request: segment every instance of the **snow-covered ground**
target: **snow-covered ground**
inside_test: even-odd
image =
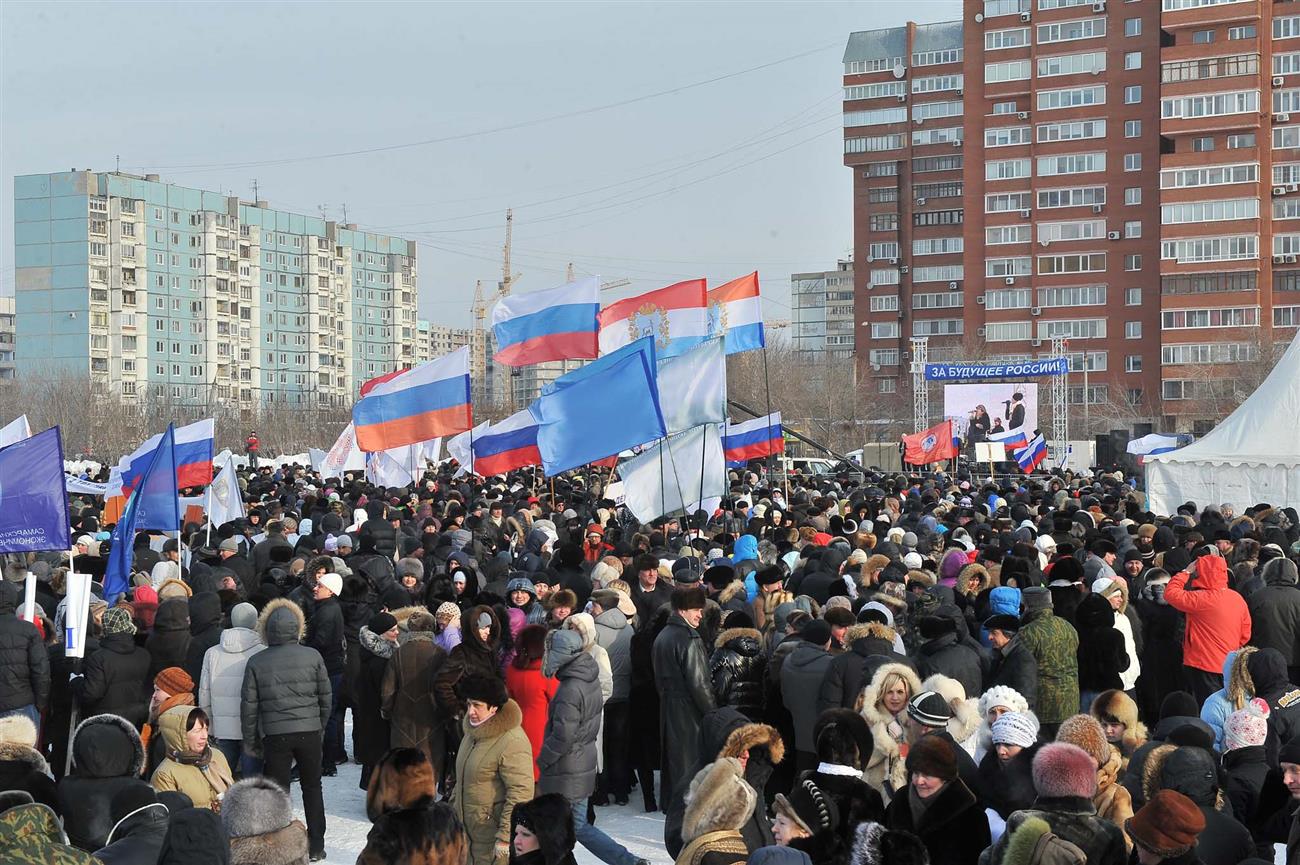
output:
[[[327,817],[326,849],[328,865],[353,865],[364,846],[371,826],[365,815],[365,793],[359,788],[360,766],[353,763],[338,766],[338,775],[322,779]],[[621,807],[613,805],[597,809],[597,825],[634,853],[657,865],[671,865],[672,861],[663,847],[663,815],[659,813],[648,815],[641,810],[639,794],[634,791],[631,804]],[[579,845],[575,854],[579,865],[598,865],[599,861]],[[291,791],[299,819],[303,819],[300,788],[295,783]]]

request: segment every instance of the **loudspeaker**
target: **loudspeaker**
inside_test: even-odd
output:
[[[1109,466],[1114,462],[1114,458],[1110,436],[1106,434],[1099,434],[1094,436],[1095,448],[1095,460],[1094,464],[1098,466]]]
[[[1149,423],[1135,423],[1133,427],[1133,438],[1141,438],[1154,432],[1153,424]]]
[[[1113,462],[1127,470],[1131,470],[1135,465],[1134,461],[1127,452],[1127,446],[1130,440],[1130,432],[1126,429],[1112,429],[1109,433]]]

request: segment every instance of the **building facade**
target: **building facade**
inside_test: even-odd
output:
[[[0,300],[0,382],[10,381],[15,378],[15,298],[10,296],[2,296]]]
[[[418,289],[415,242],[359,230],[356,226],[273,209],[269,205],[162,182],[157,176],[72,171],[15,177],[16,361],[18,376],[89,375],[110,393],[130,398],[149,394],[187,404],[236,403],[244,409],[275,402],[296,405],[348,405],[361,382],[416,361]]]
[[[927,335],[931,358],[1021,359],[1047,355],[1053,338],[1067,338],[1072,371],[1088,371],[1086,388],[1074,379],[1069,402],[1094,409],[1095,417],[1189,428],[1202,425],[1241,395],[1241,362],[1265,369],[1276,344],[1290,340],[1300,319],[1300,221],[1300,177],[1300,3],[1220,0],[965,0],[962,20],[851,34],[844,58],[845,164],[853,170],[859,379],[880,393],[910,386],[909,338]]]
[[[791,274],[792,347],[799,359],[814,362],[850,359],[854,353],[856,326],[853,307],[854,295],[853,262],[840,260],[835,270]]]

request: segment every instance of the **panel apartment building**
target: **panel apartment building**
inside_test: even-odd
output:
[[[1291,340],[1300,313],[1300,3],[1259,0],[965,0],[962,20],[853,33],[844,56],[845,164],[853,170],[857,359],[860,378],[875,393],[910,387],[909,337],[929,336],[931,360],[968,356],[1019,359],[1048,355],[1053,337],[1067,337],[1073,371],[1089,371],[1086,395],[1080,376],[1072,379],[1070,402],[1110,408],[1095,415],[1204,428],[1207,400],[1238,398],[1240,364],[1266,363],[1273,343]]]
[[[75,171],[15,177],[16,367],[18,376],[89,375],[109,393],[138,398],[148,394],[187,404],[231,403],[246,409],[273,402],[294,405],[349,405],[362,381],[418,360],[416,243],[319,218],[272,209],[268,204],[165,183],[156,176]]]

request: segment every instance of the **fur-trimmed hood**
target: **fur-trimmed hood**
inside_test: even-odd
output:
[[[0,761],[10,761],[28,764],[31,769],[46,775],[51,775],[48,763],[40,753],[30,746],[14,742],[2,742],[0,746]]]
[[[770,762],[774,765],[781,763],[785,754],[784,743],[779,733],[774,727],[759,723],[749,723],[734,729],[728,736],[721,750],[718,754],[718,758],[737,758],[757,747],[766,748]]]
[[[683,842],[688,843],[710,832],[738,831],[752,815],[757,797],[755,791],[746,783],[740,761],[734,758],[721,758],[698,772],[691,782],[686,796],[681,835]]]
[[[844,645],[851,645],[858,640],[865,639],[874,639],[887,643],[892,647],[896,638],[896,631],[892,628],[878,622],[868,622],[853,625],[847,628],[844,634]]]
[[[739,597],[743,597],[747,595],[747,591],[744,583],[740,580],[734,580],[721,590],[717,597],[717,602],[721,605]]]
[[[963,566],[958,573],[955,589],[958,593],[971,597],[975,597],[992,585],[992,577],[988,569],[982,565],[974,563]],[[973,577],[978,577],[980,581],[978,586],[972,590],[968,586],[968,580]]]
[[[740,627],[738,628],[729,628],[719,632],[714,642],[715,649],[730,648],[737,650],[743,647],[739,644],[732,646],[727,645],[733,641],[742,641],[747,640],[752,641],[757,647],[761,647],[763,643],[762,635],[757,629]]]
[[[292,601],[285,598],[271,600],[262,611],[257,622],[256,630],[261,639],[268,647],[301,641],[305,630],[305,617],[300,607]]]
[[[1119,744],[1119,749],[1125,757],[1129,756],[1148,739],[1148,729],[1138,718],[1138,707],[1134,700],[1121,690],[1113,689],[1102,692],[1095,698],[1089,712],[1101,722],[1110,717],[1125,725],[1126,729]]]
[[[954,714],[945,727],[956,743],[964,743],[977,733],[980,723],[977,700],[967,698],[962,685],[956,680],[940,674],[934,674],[921,683],[921,690],[931,690],[941,695],[952,709]]]
[[[881,687],[886,678],[893,674],[899,674],[908,685],[909,699],[919,693],[923,688],[918,674],[909,666],[899,663],[886,663],[877,668],[870,682],[863,690],[863,704],[861,713],[869,724],[886,724],[893,718],[887,711],[878,707],[881,696]]]
[[[74,773],[83,778],[138,777],[144,767],[145,755],[139,734],[131,723],[122,717],[111,714],[100,714],[85,719],[77,726],[72,738]]]
[[[1149,752],[1142,769],[1141,782],[1143,797],[1143,801],[1150,801],[1161,788],[1161,772],[1165,759],[1180,746],[1172,744],[1163,744],[1157,746]]]
[[[476,742],[498,738],[512,730],[520,727],[523,719],[521,709],[513,699],[508,699],[495,714],[477,727],[473,727],[469,722],[468,715],[463,718],[463,730],[466,737]]]
[[[924,843],[912,833],[899,830],[891,830],[877,822],[863,822],[856,827],[850,858],[850,865],[929,865],[929,855]]]

